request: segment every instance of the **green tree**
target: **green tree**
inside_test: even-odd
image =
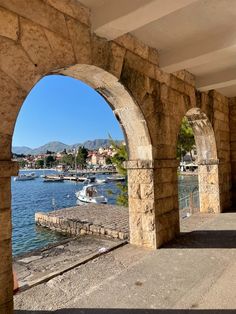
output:
[[[36,168],[43,168],[44,166],[44,160],[40,159],[38,160],[36,160]]]
[[[112,160],[110,156],[107,156],[105,161],[106,163],[106,165],[111,165],[112,164]]]
[[[55,162],[55,157],[50,155],[48,157],[47,155],[45,162],[47,167],[52,167]]]
[[[195,141],[193,131],[186,117],[184,117],[182,121],[181,128],[178,136],[177,151],[177,158],[180,159],[186,155],[189,152],[192,159],[191,151],[194,149],[195,145]]]
[[[19,163],[19,167],[22,169],[23,167],[24,169],[26,165],[26,161],[24,160],[19,160],[18,163]]]
[[[83,147],[79,147],[77,154],[76,161],[78,166],[79,165],[82,169],[86,166],[86,162],[88,155],[88,151],[85,147],[81,146]]]
[[[71,154],[65,154],[60,160],[60,162],[66,165],[71,167],[72,169],[74,165],[74,156]]]
[[[118,205],[124,206],[128,207],[128,193],[127,174],[127,170],[125,166],[125,161],[129,160],[128,159],[128,153],[126,147],[127,146],[123,144],[119,144],[115,143],[110,137],[111,143],[112,145],[116,152],[116,153],[111,159],[112,163],[116,168],[118,173],[121,175],[126,177],[126,179],[125,183],[118,183],[117,185],[118,189],[119,187],[120,193],[118,196],[116,201]]]

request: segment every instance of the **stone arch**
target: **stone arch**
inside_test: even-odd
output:
[[[213,128],[206,114],[198,108],[192,108],[185,114],[193,130],[197,150],[198,158],[198,173],[199,189],[200,211],[208,213],[219,213],[221,210],[220,203],[219,184],[218,165],[219,163],[217,155],[217,150],[215,136]]]
[[[4,122],[0,124],[0,210],[5,213],[0,215],[0,225],[5,227],[0,231],[0,250],[5,252],[0,264],[0,295],[3,296],[0,301],[0,309],[4,309],[5,313],[12,313],[12,296],[11,215],[11,182],[10,177],[17,174],[17,164],[11,161],[11,151],[12,137],[17,116],[25,98],[32,88],[43,76],[51,74],[59,74],[74,77],[86,83],[95,89],[108,101],[119,120],[126,135],[129,151],[129,161],[128,165],[130,209],[130,243],[152,248],[156,248],[157,244],[156,240],[154,204],[153,165],[152,161],[153,157],[151,139],[146,121],[138,104],[119,80],[125,55],[125,48],[119,46],[115,43],[101,41],[102,45],[101,50],[90,29],[90,23],[83,23],[62,13],[43,2],[42,6],[33,10],[26,2],[22,4],[24,8],[16,4],[6,2],[4,9],[6,16],[11,16],[16,21],[14,25],[15,31],[9,30],[8,19],[6,19],[6,27],[0,37],[0,120]],[[145,215],[148,209],[150,211],[149,215]],[[147,200],[149,206],[147,210]]]

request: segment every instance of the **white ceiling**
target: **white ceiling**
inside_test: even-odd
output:
[[[81,3],[91,8],[92,16],[92,24],[93,30],[99,35],[111,40],[128,32],[129,32],[145,43],[158,49],[160,53],[160,65],[166,72],[174,72],[185,68],[196,76],[196,82],[198,90],[203,90],[216,89],[228,97],[236,96],[236,0],[118,0],[80,0]]]

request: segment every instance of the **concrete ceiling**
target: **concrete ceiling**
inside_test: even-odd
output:
[[[197,88],[202,91],[206,90],[215,89],[227,96],[232,97],[236,96],[236,0],[125,0],[80,0],[80,2],[90,8],[92,13],[92,26],[94,31],[99,35],[108,39],[113,39],[129,32],[142,41],[147,44],[158,49],[160,53],[160,67],[167,72],[174,72],[183,69],[187,70],[196,76],[196,80]]]

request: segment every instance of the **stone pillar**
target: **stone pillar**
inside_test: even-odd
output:
[[[155,249],[156,247],[156,232],[155,211],[154,188],[154,172],[153,165],[152,161],[147,161],[142,160],[138,161],[127,161],[128,179],[129,209],[129,217],[130,239],[130,243],[136,245],[142,246]]]
[[[218,160],[211,160],[204,162],[199,162],[198,165],[198,172],[199,190],[200,212],[211,213],[220,213],[221,211],[220,202],[219,183],[218,164]]]
[[[0,258],[0,314],[8,314],[13,313],[13,287],[12,264],[12,245],[11,241],[12,235],[11,210],[11,176],[17,175],[18,170],[18,166],[15,162],[9,161],[0,161]]]
[[[154,165],[155,194],[156,230],[156,244],[157,248],[168,242],[176,237],[180,233],[179,216],[178,189],[178,181],[177,170],[179,161],[175,159],[169,159],[155,160]]]
[[[145,161],[131,161],[127,162],[128,176],[129,204],[130,238],[130,243],[136,245],[142,246],[155,249],[174,238],[179,232],[178,190],[177,173],[177,166],[178,162],[175,160],[169,160]]]

